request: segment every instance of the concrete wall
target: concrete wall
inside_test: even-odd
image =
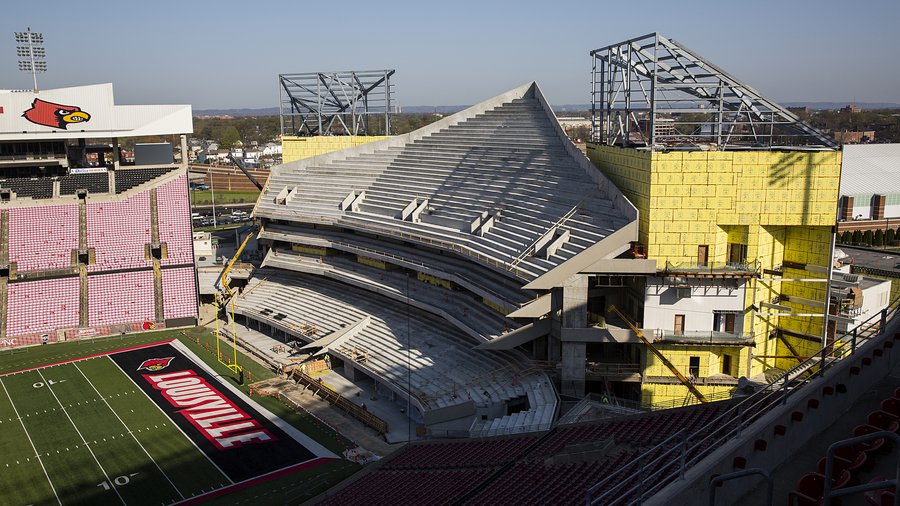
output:
[[[679,299],[676,295],[676,289],[673,282],[663,283],[662,278],[648,278],[645,299],[643,329],[674,330],[674,319],[676,314],[685,315],[685,331],[713,331],[714,311],[744,311],[746,280],[735,280],[739,283],[737,287],[726,285],[730,280],[699,280],[692,282],[691,297]],[[743,332],[743,316],[737,316],[735,323],[735,333]]]

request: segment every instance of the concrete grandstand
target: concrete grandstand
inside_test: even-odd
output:
[[[557,415],[557,396],[546,373],[519,350],[471,349],[494,342],[534,342],[545,325],[521,325],[505,316],[535,296],[522,286],[547,274],[564,275],[627,250],[636,233],[636,209],[568,142],[536,84],[529,83],[412,133],[276,167],[256,208],[266,267],[235,301],[240,323],[278,329],[301,341],[314,342],[297,322],[319,329],[323,348],[350,378],[364,373],[402,397],[410,396],[417,411],[411,415],[424,429],[453,426],[459,434],[499,434],[546,429]],[[544,344],[534,344],[530,354],[545,358],[554,353]],[[354,288],[322,280],[324,276]]]

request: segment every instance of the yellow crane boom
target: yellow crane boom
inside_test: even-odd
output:
[[[650,351],[665,364],[670,371],[679,379],[700,402],[704,403],[708,402],[704,395],[664,356],[624,314],[613,305],[611,305],[608,310],[613,312],[623,320],[643,343],[647,346]]]
[[[233,296],[233,292],[230,288],[227,278],[228,274],[237,260],[253,236],[256,229],[255,226],[247,235],[229,262],[224,270],[223,270],[219,281],[226,295],[225,301]]]

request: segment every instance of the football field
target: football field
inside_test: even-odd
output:
[[[175,343],[144,347],[0,376],[0,504],[169,504],[207,497],[299,469],[305,469],[332,460],[332,454],[216,378],[214,374],[192,359],[192,354]]]

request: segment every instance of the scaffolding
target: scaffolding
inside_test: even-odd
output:
[[[768,99],[679,43],[655,33],[646,35],[590,51],[593,64],[591,86],[592,140],[612,146],[644,147],[655,150],[678,149],[770,149],[774,148],[835,149],[839,146],[833,139],[804,122],[789,110]]]
[[[395,107],[391,79],[396,70],[320,72],[279,75],[281,133],[285,136],[369,135],[390,135],[390,119]],[[377,121],[369,121],[377,117]]]

